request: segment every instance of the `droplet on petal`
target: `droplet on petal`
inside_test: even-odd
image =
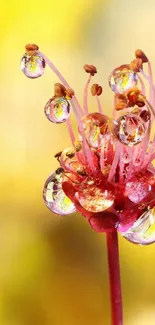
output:
[[[37,53],[33,55],[29,55],[25,53],[22,58],[21,61],[21,69],[26,76],[33,79],[42,76],[44,72],[46,63],[45,62],[44,58],[40,55],[42,54]]]
[[[45,114],[48,119],[49,120],[54,123],[62,123],[66,121],[69,118],[70,114],[70,105],[68,101],[64,98],[63,97],[55,98],[54,97],[50,99],[49,100],[46,104],[44,110]]]
[[[114,120],[113,129],[114,134],[119,141],[123,144],[125,145],[132,146],[136,145],[141,142],[144,138],[146,129],[145,126],[145,124],[139,116],[132,114],[126,114],[126,115],[119,117],[115,122]]]
[[[106,185],[106,184],[101,187],[102,186],[98,186],[92,182],[91,184],[90,180],[87,185],[85,182],[85,185],[81,184],[81,189],[80,187],[77,193],[76,192],[76,197],[83,208],[88,211],[93,212],[101,212],[105,210],[106,210],[113,205],[114,201],[114,195],[111,189],[109,189]]]
[[[132,227],[125,232],[121,232],[124,238],[133,243],[143,245],[148,245],[155,242],[155,208],[153,208],[143,213],[139,219],[135,221],[135,222]]]
[[[145,181],[142,181],[140,178],[139,180],[134,177],[129,181],[127,182],[125,191],[127,196],[132,202],[137,203],[141,202],[149,193],[152,189],[151,185],[147,184],[149,183]]]
[[[111,88],[115,93],[122,94],[128,90],[133,87],[137,84],[138,80],[136,73],[129,68],[129,65],[121,65],[121,66],[117,68],[112,71],[109,77],[109,84]]]
[[[109,120],[107,117],[100,113],[90,113],[82,118],[82,119],[84,130],[88,144],[92,147],[94,148],[98,148],[102,146],[103,142],[103,141],[109,133]]]
[[[47,207],[54,213],[61,215],[65,215],[73,213],[76,211],[75,207],[71,200],[66,196],[62,188],[62,173],[58,174],[55,172],[53,172],[48,178],[45,183],[43,191],[43,198]]]

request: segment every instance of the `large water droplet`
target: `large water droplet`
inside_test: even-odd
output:
[[[33,79],[36,78],[37,78],[43,75],[45,68],[45,61],[41,54],[35,54],[31,56],[25,53],[22,58],[21,61],[21,69],[26,76]]]
[[[47,207],[53,212],[60,215],[65,215],[73,213],[76,211],[75,207],[71,200],[66,196],[62,188],[62,173],[57,173],[57,171],[55,172],[53,172],[48,178],[45,183],[43,191],[43,198]]]
[[[122,144],[130,146],[133,146],[139,143],[144,139],[146,128],[145,129],[145,124],[141,119],[139,116],[132,114],[126,114],[126,115],[119,117],[115,122],[114,120],[113,129],[114,134],[116,137]]]
[[[114,195],[111,189],[109,189],[106,185],[106,184],[101,187],[96,185],[93,180],[91,182],[91,180],[86,184],[81,184],[81,188],[79,190],[76,194],[76,196],[80,203],[82,207],[88,211],[93,212],[100,212],[105,210],[112,206],[112,205],[114,201]]]
[[[101,147],[103,145],[103,141],[110,131],[109,130],[109,121],[107,117],[100,113],[90,113],[82,118],[82,119],[84,130],[88,144],[92,147],[97,148]]]
[[[68,101],[64,98],[63,97],[55,98],[54,97],[50,99],[49,100],[46,104],[44,110],[45,114],[48,119],[49,120],[54,123],[62,123],[66,121],[69,118],[70,114],[70,105]]]
[[[139,219],[135,221],[135,222],[131,228],[130,228],[125,232],[121,232],[124,238],[133,243],[143,245],[148,245],[155,242],[155,208],[153,208],[143,213]]]
[[[125,92],[136,85],[138,81],[138,79],[136,74],[134,71],[130,70],[129,65],[122,65],[119,67],[114,69],[111,73],[109,77],[109,84],[112,90],[116,93],[117,93],[121,94]]]

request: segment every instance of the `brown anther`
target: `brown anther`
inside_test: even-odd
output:
[[[54,155],[55,158],[59,159],[60,155],[61,157],[62,151],[59,152]]]
[[[66,154],[67,157],[72,158],[75,156],[75,151],[71,149],[72,150],[68,150],[68,152]]]
[[[126,102],[120,100],[120,101],[117,102],[115,107],[116,111],[119,111],[124,109],[128,107],[127,106]]]
[[[128,107],[128,99],[126,95],[124,94],[118,94],[116,95],[115,96],[116,100],[116,104],[115,109],[118,111],[124,109]]]
[[[59,167],[55,172],[57,173],[55,174],[59,174],[58,175],[62,173],[63,171],[64,173],[64,169],[61,167]]]
[[[100,96],[102,93],[102,87],[101,86],[97,84],[93,84],[91,88],[91,92],[92,96],[97,96],[95,95]]]
[[[142,110],[144,111],[141,111],[140,116],[143,121],[146,122],[150,120],[151,116],[150,112],[146,110]]]
[[[54,96],[57,97],[64,97],[66,94],[66,88],[60,83],[56,83],[54,86]]]
[[[143,66],[142,65],[143,63],[141,58],[137,58],[132,61],[131,62],[129,66],[131,67],[129,68],[135,72],[139,72],[141,68],[142,70]]]
[[[95,66],[87,64],[85,64],[84,67],[85,72],[90,73],[93,77],[97,72],[97,70]]]
[[[74,90],[70,89],[66,89],[66,95],[67,99],[73,99],[71,98],[75,95]]]
[[[81,169],[77,169],[77,173],[82,176],[86,176],[87,174],[84,167]]]
[[[26,53],[31,56],[32,55],[36,54],[36,53],[39,49],[39,47],[35,44],[27,44],[25,47]]]
[[[148,62],[148,58],[147,57],[143,51],[139,49],[138,48],[135,52],[136,59],[137,58],[143,59],[142,60],[143,64],[144,63]]]
[[[75,141],[74,144],[76,152],[79,152],[82,148],[82,142],[80,141]]]
[[[145,105],[145,100],[143,96],[141,95],[141,91],[136,87],[132,88],[127,92],[128,102],[129,100],[129,106],[131,107],[135,105],[139,106],[140,107],[141,107]]]

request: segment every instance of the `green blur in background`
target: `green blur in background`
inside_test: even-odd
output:
[[[30,80],[24,76],[19,67],[20,60],[24,52],[24,46],[28,43],[36,43],[45,54],[50,57],[74,89],[80,101],[82,102],[84,85],[87,77],[82,68],[85,63],[94,64],[98,69],[98,74],[94,78],[94,82],[102,84],[103,88],[102,102],[105,113],[111,115],[113,95],[108,86],[108,74],[117,66],[131,61],[137,48],[144,50],[152,62],[155,72],[155,0],[149,0],[116,0],[92,0],[82,1],[65,0],[25,1],[1,0],[0,19],[0,107],[1,181],[0,256],[0,325],[110,325],[110,309],[105,239],[104,234],[97,234],[89,226],[84,218],[78,214],[63,217],[55,216],[46,208],[42,199],[42,188],[47,176],[58,166],[54,156],[57,151],[67,148],[70,144],[66,124],[54,125],[45,118],[43,111],[44,105],[53,94],[53,84],[59,80],[47,67],[44,77],[34,80]],[[120,237],[120,255],[125,325],[155,325],[155,245],[144,247],[135,246]],[[90,111],[96,110],[94,98],[90,98],[89,103]],[[76,128],[75,118],[72,125]]]

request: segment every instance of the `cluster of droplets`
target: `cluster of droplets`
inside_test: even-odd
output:
[[[97,231],[105,231],[104,224],[105,213],[115,220],[116,219],[114,226],[128,240],[134,243],[146,245],[155,242],[155,200],[154,196],[155,184],[155,172],[152,162],[155,157],[155,141],[149,142],[152,121],[155,115],[154,107],[155,99],[155,87],[152,80],[152,71],[149,70],[150,76],[144,75],[143,64],[149,61],[141,50],[136,50],[136,58],[129,64],[123,65],[113,70],[109,77],[109,84],[114,94],[114,109],[112,119],[104,114],[99,97],[102,93],[102,87],[94,83],[91,88],[91,93],[96,98],[98,111],[89,114],[87,102],[88,88],[92,77],[97,73],[97,69],[92,65],[85,65],[84,69],[89,75],[84,91],[84,107],[81,107],[73,91],[55,67],[39,50],[38,45],[28,44],[24,55],[21,61],[21,69],[26,76],[33,79],[43,75],[46,63],[54,70],[62,83],[54,84],[54,94],[47,102],[44,108],[45,115],[50,122],[59,124],[66,121],[72,142],[72,146],[55,155],[61,167],[51,174],[46,181],[43,190],[43,197],[47,206],[52,212],[62,215],[73,213],[78,210],[89,220],[93,217],[97,220],[102,220],[102,227]],[[78,124],[79,139],[75,141],[74,133],[70,122],[71,106],[75,114]],[[148,102],[145,95],[145,86],[140,74],[148,79],[150,87],[150,97]],[[141,90],[137,87],[139,81]],[[111,219],[108,224],[114,223]]]

